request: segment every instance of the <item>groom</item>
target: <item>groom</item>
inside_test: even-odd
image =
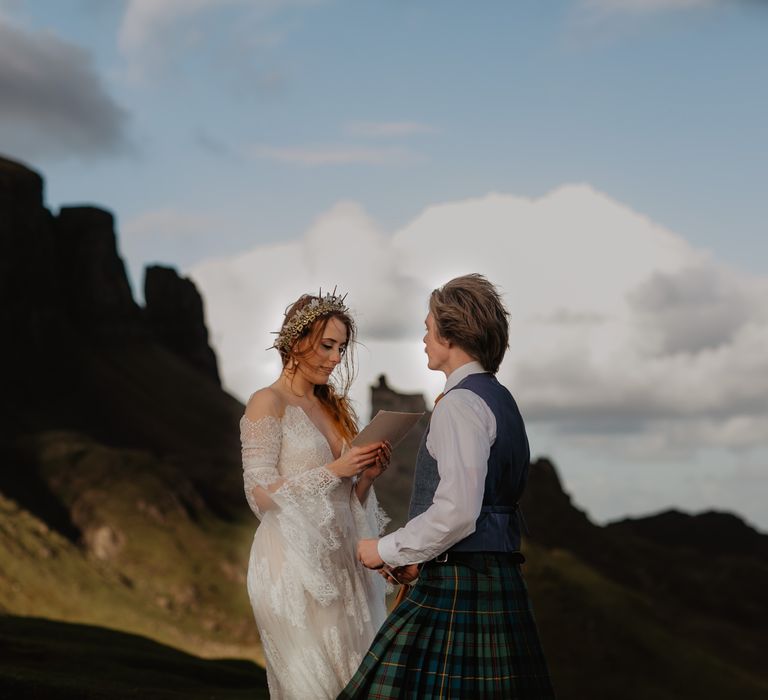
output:
[[[358,670],[338,699],[453,698],[478,700],[488,698],[554,698],[554,694],[521,570],[519,502],[528,476],[529,450],[524,424],[514,399],[495,377],[508,345],[508,314],[495,287],[481,275],[473,274],[455,278],[431,294],[424,339],[429,368],[446,374],[445,390],[438,398],[418,454],[408,524],[387,537],[359,541],[358,559],[372,570],[388,565],[402,581],[419,579],[406,598],[387,618]]]

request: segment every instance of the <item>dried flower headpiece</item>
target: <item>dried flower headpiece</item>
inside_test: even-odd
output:
[[[344,303],[347,295],[341,296],[336,295],[336,286],[332,292],[323,295],[321,289],[316,296],[311,296],[311,301],[293,316],[289,322],[285,324],[279,332],[272,346],[282,352],[288,352],[302,332],[318,318],[335,313],[346,314],[349,310]]]

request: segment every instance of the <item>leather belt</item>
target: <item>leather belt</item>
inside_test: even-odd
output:
[[[482,571],[486,569],[487,565],[491,563],[502,563],[521,564],[525,562],[525,556],[520,552],[476,552],[454,551],[449,550],[439,555],[433,559],[425,562],[425,565],[464,565],[474,569]]]

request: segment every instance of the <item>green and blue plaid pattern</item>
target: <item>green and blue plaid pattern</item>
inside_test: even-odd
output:
[[[518,565],[487,555],[485,571],[477,571],[464,565],[426,565],[410,595],[387,618],[357,672],[337,700],[433,699],[474,700],[550,699],[554,695],[526,587]]]

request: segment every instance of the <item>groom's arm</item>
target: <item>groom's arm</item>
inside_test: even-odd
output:
[[[448,393],[435,409],[431,422],[427,445],[430,454],[436,459],[440,480],[430,509],[408,522],[406,526],[380,539],[377,546],[378,555],[389,566],[398,566],[430,560],[473,532],[482,506],[489,453],[496,434],[496,421],[487,404],[474,393],[464,389],[457,389]]]

